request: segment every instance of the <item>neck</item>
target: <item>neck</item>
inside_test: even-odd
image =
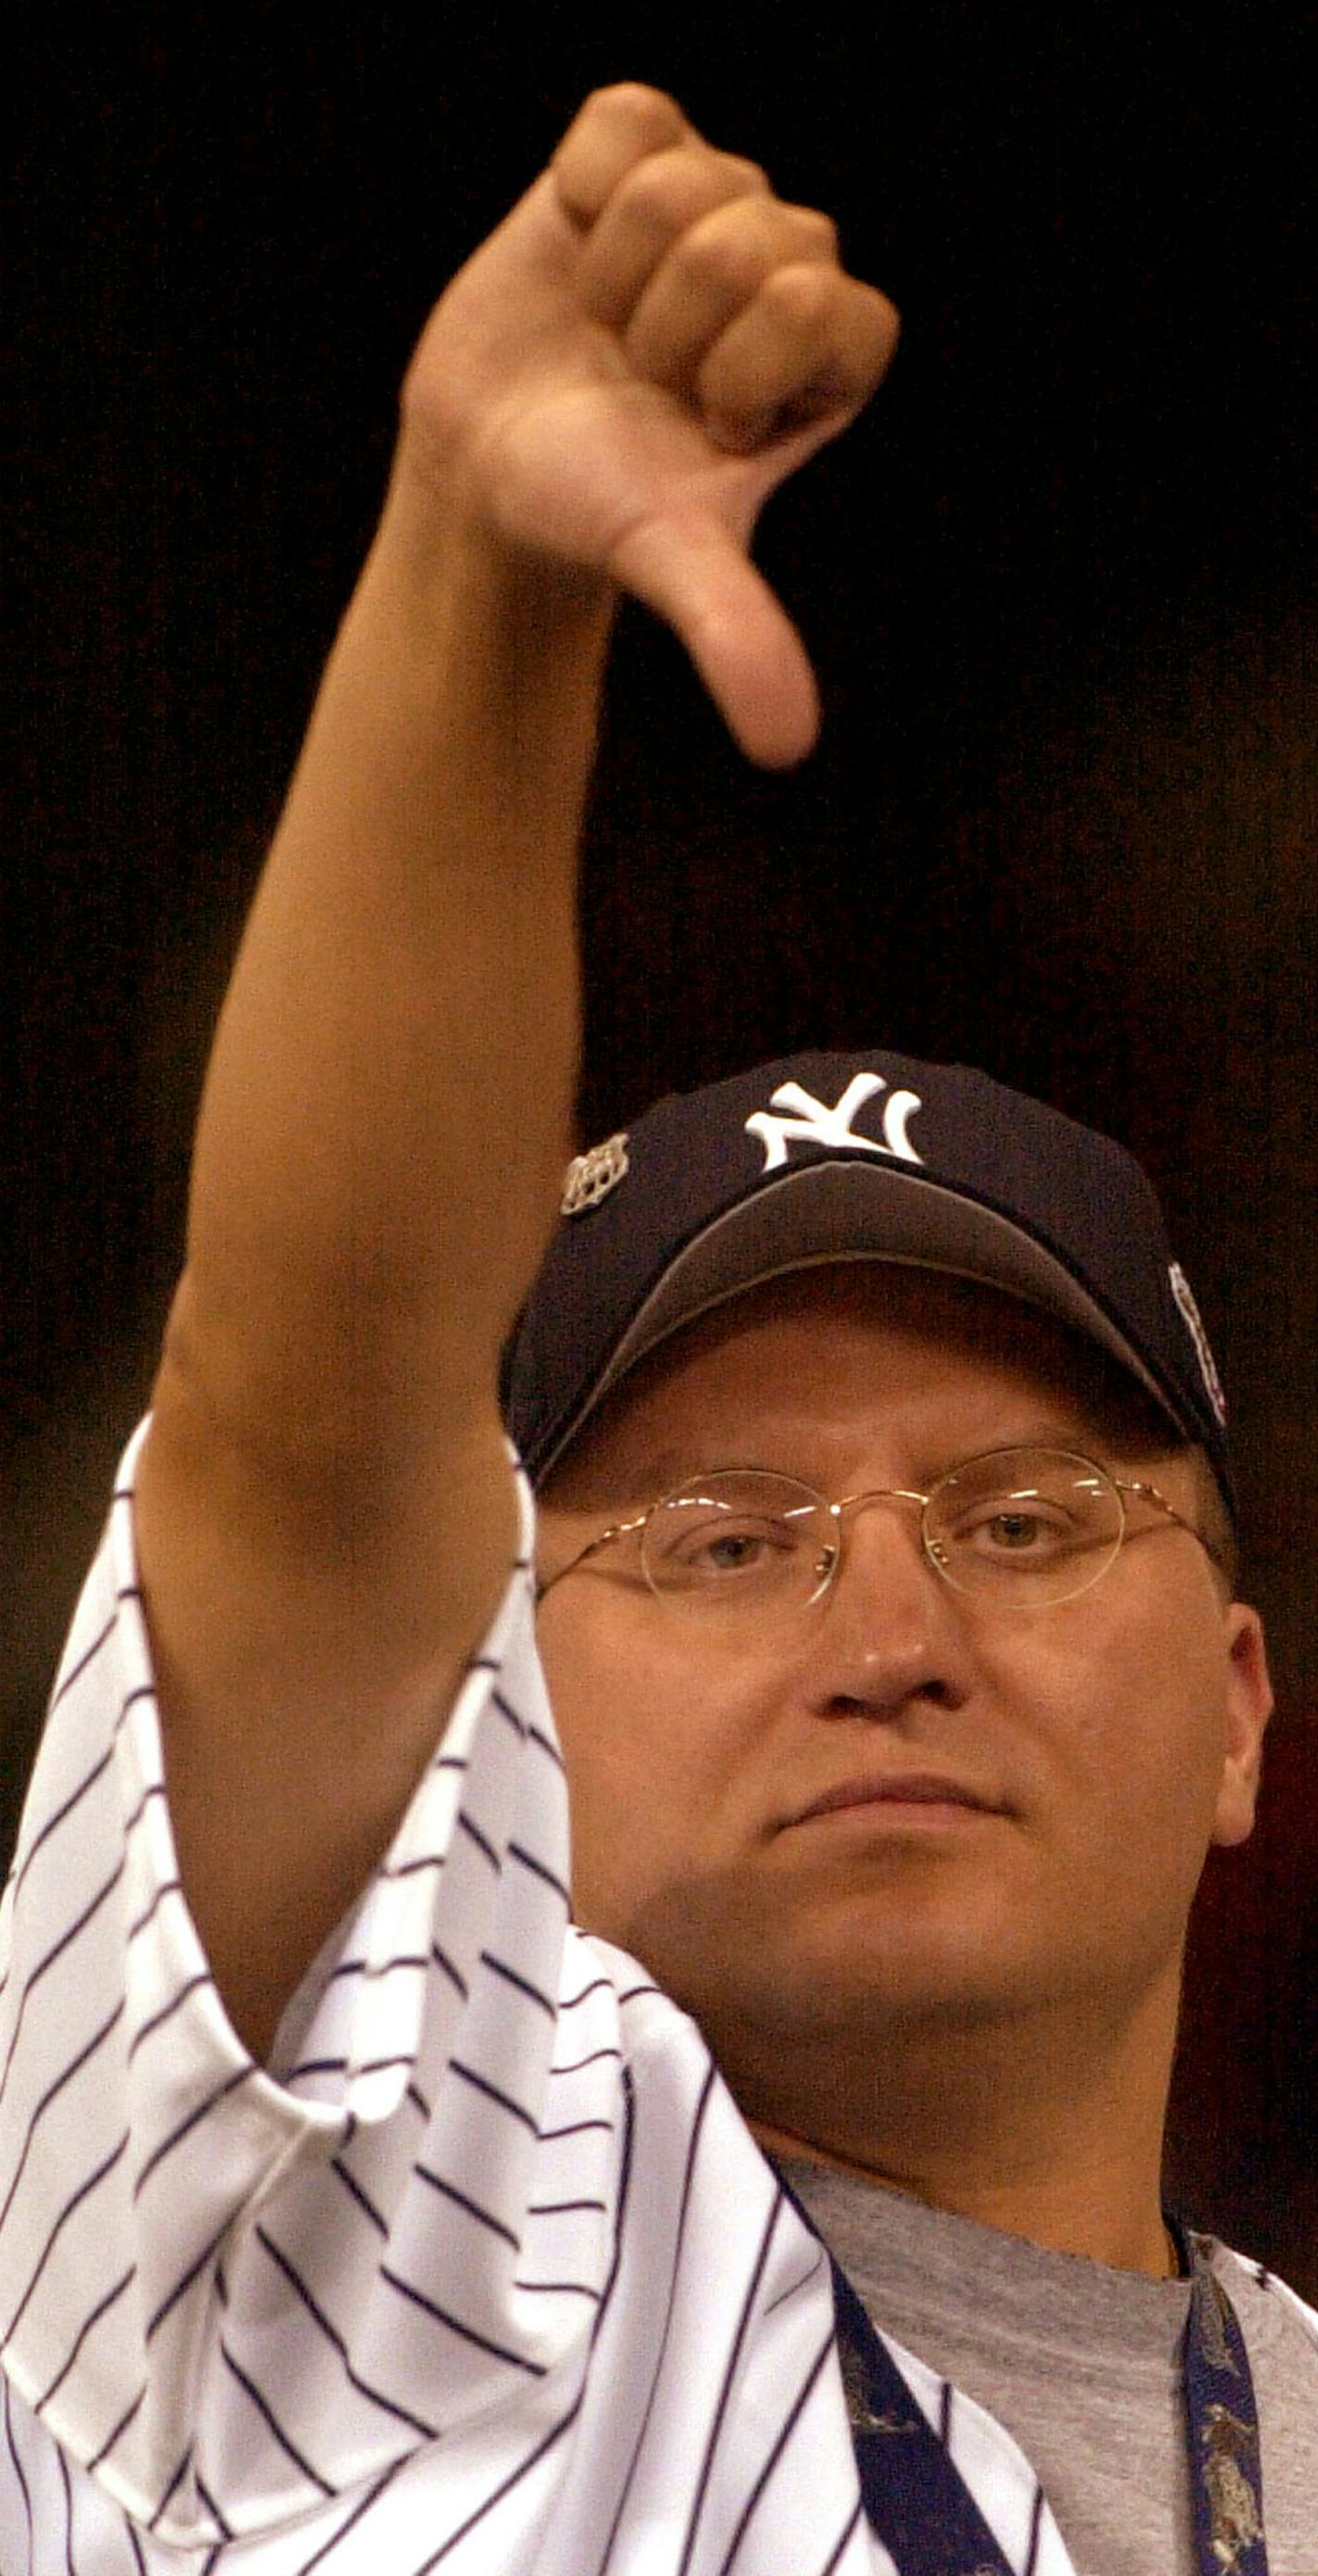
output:
[[[942,2033],[937,2048],[886,2045],[881,2088],[868,2082],[857,2099],[855,2046],[835,2083],[816,2059],[810,2083],[794,2090],[735,2087],[754,2134],[769,2154],[818,2162],[1049,2248],[1158,2278],[1178,2269],[1161,2213],[1161,2168],[1165,2106],[1175,2012],[1161,2032],[1143,2023],[1118,2049],[1048,2049],[1037,2030],[1022,2051],[1019,2031],[998,2040],[983,2032]]]
[[[776,2161],[799,2161],[846,2173],[872,2186],[905,2193],[925,2203],[1047,2248],[1162,2280],[1178,2277],[1182,2268],[1177,2247],[1156,2200],[1144,2197],[1140,2208],[1117,2218],[1114,2213],[1099,2211],[1088,2201],[1078,2209],[1069,2193],[1020,2188],[1008,2180],[995,2186],[937,2191],[922,2186],[918,2176],[888,2172],[754,2120],[748,2125],[766,2154]]]

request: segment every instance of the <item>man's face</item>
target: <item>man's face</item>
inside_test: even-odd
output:
[[[742,2034],[753,2029],[758,2050],[825,2031],[862,2038],[923,2023],[953,2028],[1060,2008],[1085,2024],[1122,2023],[1155,1988],[1175,1990],[1187,1911],[1208,1844],[1247,1834],[1268,1688],[1256,1619],[1226,1603],[1200,1544],[1150,1512],[1095,1588],[1064,1604],[1018,1611],[950,1588],[923,1557],[913,1507],[881,1503],[848,1516],[844,1560],[832,1590],[789,1625],[729,1636],[647,1590],[630,1544],[606,1549],[563,1580],[542,1605],[540,1642],[572,1783],[577,1919],[637,1956],[701,2021],[735,2084]],[[995,1291],[880,1266],[853,1264],[812,1271],[747,1294],[677,1337],[633,1375],[554,1479],[542,1513],[541,1572],[547,1579],[589,1539],[700,1468],[753,1465],[797,1476],[832,1498],[880,1487],[925,1490],[952,1464],[1002,1445],[1049,1442],[1149,1479],[1191,1521],[1198,1517],[1191,1461],[1134,1454],[1061,1328]]]

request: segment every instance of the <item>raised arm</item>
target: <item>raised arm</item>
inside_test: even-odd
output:
[[[814,739],[814,685],[799,641],[744,552],[759,507],[774,485],[850,419],[884,368],[896,326],[883,298],[843,276],[826,220],[778,201],[757,168],[707,147],[668,98],[630,85],[591,98],[543,176],[440,300],[408,373],[398,451],[380,530],[334,649],[220,1023],[197,1143],[187,1257],[162,1359],[138,1505],[143,1578],[160,1679],[175,1829],[192,1906],[238,2028],[261,2051],[287,1993],[383,1846],[507,1574],[513,1518],[495,1395],[497,1353],[546,1233],[566,1152],[576,1054],[575,851],[613,599],[631,589],[675,626],[747,753],[768,763],[796,760]]]

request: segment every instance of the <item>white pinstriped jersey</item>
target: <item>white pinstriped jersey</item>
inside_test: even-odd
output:
[[[835,2352],[827,2267],[743,2124],[695,2028],[624,1955],[568,1927],[564,1789],[521,1567],[392,1847],[344,1931],[277,2076],[252,2065],[229,2027],[182,1897],[172,1847],[126,1483],[75,1621],[5,1900],[0,2157],[0,2571],[20,2576],[527,2576],[870,2576],[893,2565],[864,2522]],[[992,2418],[895,2345],[899,2363],[1021,2576],[1070,2576],[1071,2563],[1027,2461]]]

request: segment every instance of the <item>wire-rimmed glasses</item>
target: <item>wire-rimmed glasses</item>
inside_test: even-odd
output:
[[[843,1559],[843,1516],[882,1502],[917,1508],[921,1547],[930,1565],[952,1588],[1012,1607],[1046,1607],[1075,1598],[1102,1578],[1147,1510],[1163,1517],[1143,1524],[1145,1534],[1172,1527],[1186,1531],[1218,1562],[1211,1542],[1150,1483],[1121,1479],[1093,1459],[1060,1449],[1033,1445],[998,1449],[954,1465],[926,1491],[871,1489],[831,1501],[798,1478],[762,1469],[722,1468],[691,1476],[639,1514],[603,1530],[539,1587],[539,1597],[605,1549],[632,1540],[641,1576],[658,1599],[695,1614],[758,1617],[803,1611],[829,1591]]]

